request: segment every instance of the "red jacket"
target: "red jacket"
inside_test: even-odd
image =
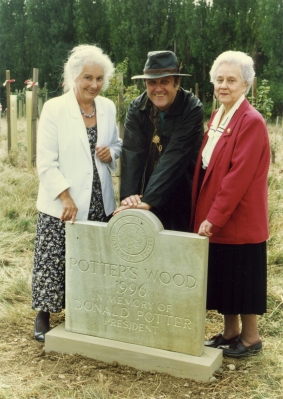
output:
[[[270,161],[270,151],[268,135],[265,121],[259,113],[245,99],[238,109],[220,138],[215,147],[202,184],[199,179],[202,166],[202,151],[207,141],[208,137],[206,132],[198,158],[193,182],[192,205],[192,224],[197,234],[200,224],[206,219],[213,224],[211,243],[234,244],[259,243],[268,239],[268,195],[267,178]],[[212,116],[207,126],[210,127],[216,111]]]

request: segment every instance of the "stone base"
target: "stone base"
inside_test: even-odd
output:
[[[160,373],[166,373],[181,378],[188,378],[200,381],[207,382],[212,375],[222,365],[222,351],[217,349],[205,347],[204,352],[200,357],[174,352],[111,340],[80,334],[70,332],[66,332],[64,322],[62,324],[53,329],[46,335],[45,344],[45,351],[49,352],[53,351],[63,353],[74,354],[78,354],[108,363],[117,362],[122,365],[126,365],[135,368],[139,370],[148,371],[154,370]]]

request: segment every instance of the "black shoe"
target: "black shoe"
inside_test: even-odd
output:
[[[224,339],[222,333],[219,333],[211,338],[210,340],[206,341],[205,342],[205,346],[210,347],[217,348],[221,345],[227,345],[231,344],[236,341],[239,337],[239,335],[236,336],[228,340]]]
[[[45,340],[45,334],[50,330],[50,326],[46,332],[40,331],[42,332],[38,332],[37,329],[37,316],[34,323],[34,338],[39,342],[43,342],[44,344]]]
[[[224,356],[233,357],[237,358],[238,357],[254,355],[261,351],[262,349],[262,344],[261,340],[256,343],[255,344],[248,347],[245,346],[242,342],[240,338],[239,337],[236,341],[229,345],[222,345],[218,346],[218,348],[223,350],[223,354]]]

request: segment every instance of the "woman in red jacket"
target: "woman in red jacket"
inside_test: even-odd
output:
[[[214,94],[222,104],[219,109],[212,114],[198,158],[193,186],[193,201],[192,212],[194,223],[194,232],[209,237],[209,253],[207,303],[207,309],[215,309],[224,315],[224,331],[205,342],[206,346],[222,348],[225,356],[238,357],[256,353],[261,350],[262,345],[257,326],[256,315],[266,313],[266,277],[267,273],[266,244],[268,232],[267,177],[270,160],[270,152],[268,135],[264,119],[249,103],[245,97],[251,86],[254,76],[253,61],[251,57],[239,51],[228,51],[223,53],[215,60],[210,72],[211,80],[214,85]],[[240,318],[242,327],[240,332]]]

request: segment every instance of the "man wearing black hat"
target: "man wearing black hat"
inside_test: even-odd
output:
[[[190,75],[180,73],[178,62],[175,53],[168,51],[149,52],[143,75],[135,76],[131,79],[145,79],[146,91],[132,102],[127,112],[122,157],[121,180],[121,206],[115,212],[125,209],[134,208],[151,210],[161,221],[165,229],[184,231],[189,231],[189,226],[191,202],[191,188],[196,158],[202,140],[203,130],[203,108],[201,103],[192,93],[180,88],[180,77]]]

